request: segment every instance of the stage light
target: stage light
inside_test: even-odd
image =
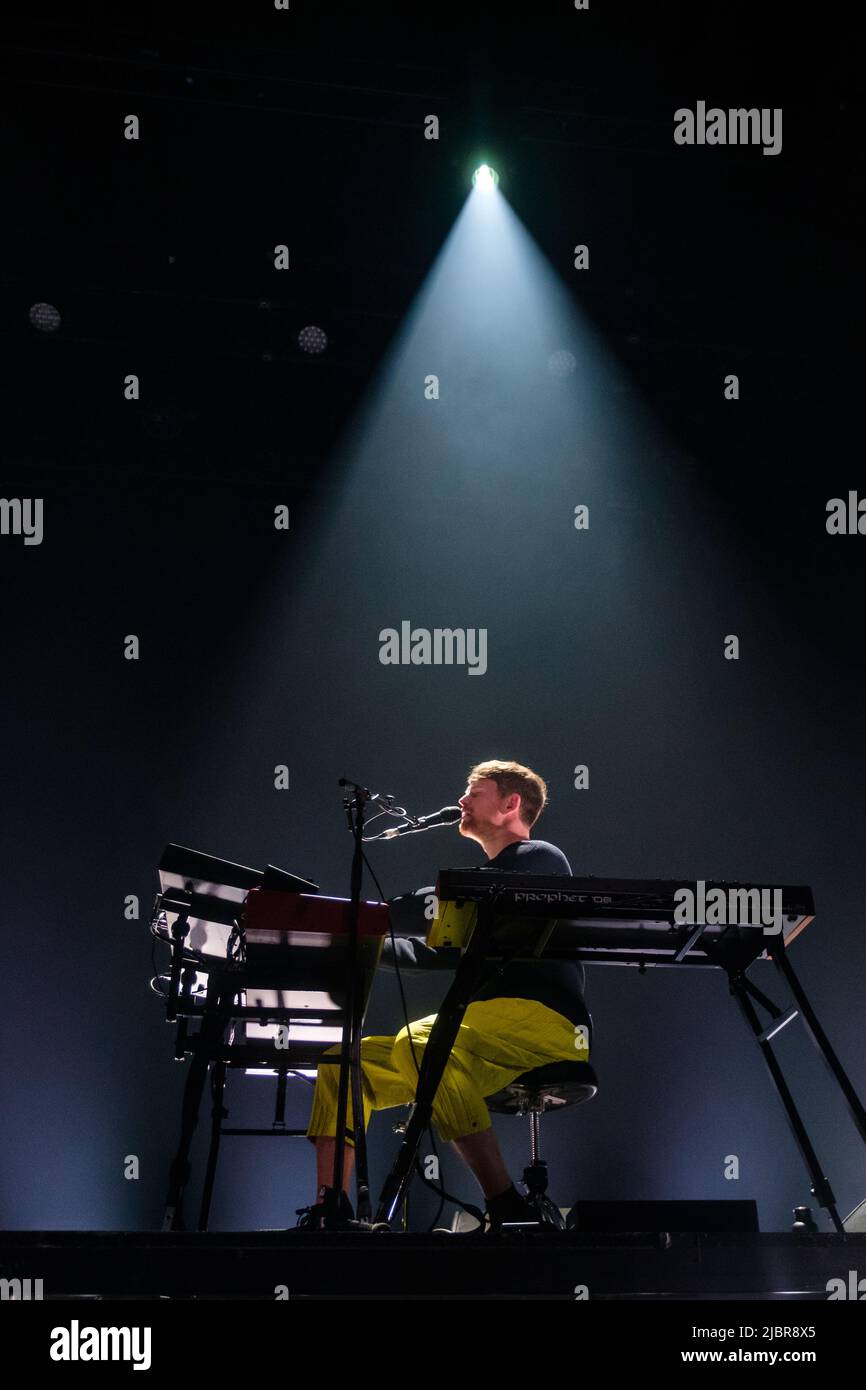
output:
[[[309,324],[298,333],[298,344],[301,350],[309,354],[317,354],[325,351],[328,341],[326,333],[319,327]]]
[[[48,303],[40,302],[31,306],[29,313],[30,322],[38,330],[44,332],[53,332],[59,329],[61,322],[61,316],[56,307]]]
[[[499,182],[499,176],[496,171],[486,164],[482,164],[479,168],[475,170],[472,181],[474,186],[479,192],[486,193],[492,193],[495,189]]]

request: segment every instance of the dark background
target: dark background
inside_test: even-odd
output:
[[[535,834],[562,846],[576,873],[810,884],[818,912],[791,957],[855,1087],[864,1093],[863,797],[863,537],[826,535],[826,501],[862,484],[857,303],[862,118],[843,10],[824,5],[801,22],[789,6],[549,5],[531,7],[293,4],[287,15],[264,3],[222,11],[59,11],[10,22],[3,51],[2,496],[45,498],[43,545],[1,536],[3,650],[4,1226],[138,1229],[159,1226],[184,1074],[153,993],[147,925],[162,846],[172,840],[257,867],[272,861],[346,894],[350,854],[337,777],[360,778],[420,814],[457,798],[473,761],[514,756],[546,776],[552,801]],[[599,1096],[544,1125],[555,1198],[757,1198],[762,1229],[787,1229],[810,1184],[761,1060],[720,975],[589,968]],[[481,150],[502,170],[501,193],[551,268],[560,296],[546,349],[576,352],[577,375],[556,379],[531,357],[517,308],[504,304],[505,339],[449,291],[419,311],[418,300],[461,209]],[[214,1229],[289,1226],[313,1190],[313,1149],[306,1141],[225,1140],[212,1217]],[[866,1195],[863,1151],[845,1107],[798,1023],[779,1037],[778,1052],[844,1215]],[[489,672],[380,665],[378,631],[406,618],[421,626],[487,627]],[[783,149],[676,147],[672,112],[701,100],[717,106],[783,107]],[[480,862],[482,851],[445,830],[370,852],[388,896],[431,882],[441,865]],[[236,1079],[228,1095],[232,1123],[269,1123],[271,1083]],[[395,1033],[403,1022],[393,975],[377,980],[365,1032]],[[392,1163],[396,1112],[381,1113],[369,1130],[374,1192]],[[494,1121],[515,1178],[528,1150],[524,1122]],[[435,1011],[444,980],[407,982],[411,1015]],[[475,1202],[476,1183],[440,1142],[446,1184]],[[27,315],[37,301],[59,308],[59,330],[38,332]],[[303,354],[296,335],[311,323],[329,335],[325,354]],[[432,370],[446,383],[433,414],[418,384]],[[288,1121],[306,1124],[310,1095],[296,1082]],[[577,502],[591,505],[591,529],[578,539],[570,520]],[[756,963],[752,976],[783,1004],[772,966]],[[572,270],[575,243],[591,246],[591,271]],[[722,660],[724,634],[741,636],[741,660]],[[273,506],[291,506],[291,531],[274,532]],[[123,400],[126,373],[141,375],[142,400]],[[413,1222],[425,1228],[436,1206],[420,1193]],[[272,247],[290,244],[291,270],[275,271]],[[140,635],[141,661],[122,659],[127,633]],[[139,142],[121,137],[127,112],[141,118]],[[590,790],[573,790],[573,767],[590,765]],[[740,401],[723,399],[726,373],[740,375]],[[290,790],[273,790],[275,764],[290,766]],[[141,1180],[123,1179],[127,1154],[140,1156]],[[428,113],[440,116],[440,140],[422,139]],[[126,895],[139,896],[141,920],[124,920]],[[722,1177],[730,1154],[740,1158],[739,1182]]]

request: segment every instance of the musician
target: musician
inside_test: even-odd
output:
[[[585,975],[580,962],[514,960],[503,967],[491,960],[466,1011],[433,1102],[432,1119],[440,1136],[451,1143],[474,1174],[484,1192],[491,1228],[532,1215],[529,1204],[516,1190],[504,1163],[485,1100],[523,1072],[556,1060],[588,1060],[591,1022],[584,999]],[[562,851],[550,843],[529,837],[548,800],[546,783],[536,772],[514,761],[491,760],[472,766],[461,805],[460,835],[479,844],[487,857],[484,869],[571,876],[571,867]],[[413,1102],[423,1050],[435,1020],[435,1014],[412,1023],[394,1036],[361,1038],[365,1128],[372,1111]],[[325,1190],[333,1180],[339,1067],[327,1063],[319,1067],[307,1137],[316,1144],[318,1201],[298,1224],[320,1226]],[[428,969],[455,969],[460,958],[460,948],[429,948],[421,938],[405,937],[384,941],[382,965],[411,973]],[[354,1144],[347,1134],[340,1215],[354,1215],[347,1193],[354,1164]],[[353,1124],[350,1090],[346,1126]],[[339,1054],[340,1044],[328,1051]]]

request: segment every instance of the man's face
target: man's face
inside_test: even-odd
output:
[[[500,795],[496,781],[491,778],[479,778],[468,785],[464,794],[458,801],[463,813],[459,825],[459,833],[468,838],[476,838],[500,828],[512,813],[505,809],[512,797]]]

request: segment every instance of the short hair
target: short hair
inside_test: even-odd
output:
[[[495,781],[502,796],[517,793],[521,796],[520,819],[530,828],[535,824],[548,802],[547,786],[544,780],[530,768],[513,761],[493,759],[474,765],[469,771],[469,782],[487,778]]]

